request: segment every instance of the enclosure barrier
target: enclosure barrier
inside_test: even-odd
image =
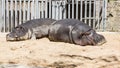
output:
[[[99,30],[105,30],[106,24],[106,14],[107,0],[1,0],[0,3],[1,10],[0,21],[0,31],[3,32],[10,32],[14,27],[27,21],[28,20],[39,18],[50,18],[58,20],[61,19],[71,18],[80,20],[86,23],[94,29]]]

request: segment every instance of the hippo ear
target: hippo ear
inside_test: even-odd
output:
[[[17,30],[20,30],[22,28],[18,26],[14,28]]]
[[[16,30],[24,30],[24,27],[20,26],[15,27]]]
[[[20,30],[25,31],[26,33],[27,30],[28,29],[22,26],[20,26]]]

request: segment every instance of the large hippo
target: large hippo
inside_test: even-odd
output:
[[[49,27],[51,24],[52,23],[57,20],[52,19],[44,18],[41,19],[36,19],[30,20],[26,22],[15,27],[10,33],[6,35],[6,40],[9,41],[15,41],[24,40],[31,39],[35,39],[43,37],[47,37],[48,35],[48,31]]]
[[[52,41],[60,42],[64,42],[71,43],[79,45],[93,45],[102,44],[106,42],[106,41],[103,35],[97,34],[96,31],[91,28],[91,27],[84,23],[78,20],[72,19],[62,19],[64,20],[59,20],[53,23],[50,28],[49,31],[48,35],[49,33],[49,39]]]

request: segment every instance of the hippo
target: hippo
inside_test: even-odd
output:
[[[85,46],[83,45],[101,45],[106,42],[106,40],[104,36],[97,33],[96,32],[96,31],[86,24],[81,21],[74,19],[65,19],[61,20],[55,21],[49,29],[48,33],[49,35],[48,37],[50,41],[61,42],[71,43],[73,44]]]
[[[43,37],[47,37],[48,35],[48,31],[49,27],[51,24],[52,23],[55,21],[56,21],[56,20],[48,18],[42,18],[40,19],[36,19],[30,20],[24,23],[19,25],[14,28],[13,29],[11,32],[6,35],[6,40],[9,41],[18,41],[30,39],[38,39]]]

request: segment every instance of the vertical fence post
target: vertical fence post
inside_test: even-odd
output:
[[[91,26],[91,21],[92,19],[91,12],[92,14],[91,9],[92,9],[91,6],[92,5],[91,0],[89,2],[89,26]]]
[[[10,23],[9,25],[9,4],[8,0],[6,0],[6,32],[8,32],[10,28],[9,27]]]
[[[87,8],[87,0],[84,0],[85,8],[84,12],[85,10],[84,18],[84,22],[87,23],[87,11],[88,13]]]
[[[63,4],[62,16],[64,16],[61,18],[66,19],[66,4],[67,6],[66,2],[68,1],[64,1]]]
[[[62,19],[62,12],[63,6],[62,1],[59,2],[59,8],[58,6],[59,9],[59,13],[60,11],[59,15],[59,19]]]
[[[72,18],[74,18],[74,0],[72,0]]]
[[[34,0],[32,0],[31,7],[31,19],[33,19],[35,18],[34,15],[35,17],[34,12],[35,12],[34,9],[35,5],[34,7]]]
[[[0,0],[0,33],[2,30],[3,24],[4,22],[2,18],[3,14],[3,1],[5,0]]]
[[[11,0],[10,3],[10,7],[11,17],[10,15],[11,19],[11,24],[10,22],[11,26],[11,28],[12,30],[14,26],[13,21],[14,23],[13,18],[13,0]]]
[[[16,27],[18,24],[18,17],[17,12],[18,6],[17,8],[18,3],[17,5],[17,0],[15,0],[15,23],[14,23]]]
[[[30,0],[28,0],[27,12],[27,20],[30,20]]]
[[[21,9],[22,5],[21,7],[22,3],[22,2],[23,1],[19,0],[19,24],[23,23],[22,22],[22,18],[21,20],[22,16],[22,7]]]
[[[51,10],[52,2],[53,1],[49,0],[49,18],[51,18]]]
[[[48,18],[48,0],[45,0],[45,18]]]
[[[5,33],[5,0],[2,0],[2,20],[1,24],[2,28],[1,28],[3,33],[4,31]]]
[[[41,0],[41,18],[44,18],[44,4],[43,0]]]
[[[96,22],[95,24],[96,16],[96,0],[94,0],[94,4],[93,15],[94,19],[93,20],[93,29],[95,29],[95,26]]]
[[[103,25],[104,23],[103,30],[104,32],[106,28],[106,24],[107,14],[107,4],[108,0],[104,0],[104,18]]]
[[[97,27],[100,31],[100,22],[101,16],[100,12],[101,14],[101,9],[100,0],[99,0],[97,4],[98,4],[98,5],[97,9],[98,7],[97,11],[98,9],[97,15],[98,13],[97,18]]]
[[[76,19],[78,19],[78,0],[74,0],[76,1]]]
[[[56,1],[56,6],[55,4],[56,10],[55,12],[57,12],[55,16],[58,21],[59,18],[59,11],[60,13],[59,8],[59,2],[61,1],[57,2],[59,1]]]
[[[24,0],[23,3],[23,10],[22,8],[23,12],[23,24],[26,20],[26,0]]]
[[[70,0],[68,0],[68,18],[70,18],[71,14],[70,12],[71,8],[70,3],[71,5]]]
[[[80,19],[82,22],[82,17],[83,13],[82,15],[83,4],[83,0],[80,0],[80,7],[81,5],[80,10]]]

